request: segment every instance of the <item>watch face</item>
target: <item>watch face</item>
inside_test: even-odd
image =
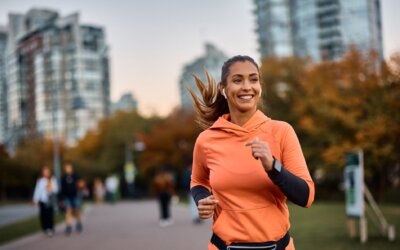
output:
[[[281,170],[282,166],[280,162],[276,160],[274,167],[276,171],[281,172]]]

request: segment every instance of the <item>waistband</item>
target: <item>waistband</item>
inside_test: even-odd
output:
[[[256,249],[261,250],[284,250],[289,243],[290,241],[290,236],[288,231],[280,240],[276,241],[272,241],[256,243],[233,243],[229,245],[226,245],[224,241],[218,236],[214,233],[213,234],[211,238],[211,243],[215,245],[219,250],[233,250],[237,249],[244,250],[252,250]]]

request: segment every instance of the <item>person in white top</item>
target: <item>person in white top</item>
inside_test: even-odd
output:
[[[110,175],[106,178],[105,183],[106,195],[107,199],[110,203],[114,203],[115,202],[117,197],[118,185],[119,185],[117,177],[111,174],[108,174]]]
[[[54,206],[56,202],[56,195],[58,191],[58,186],[57,182],[55,178],[51,176],[51,172],[49,168],[45,166],[42,170],[42,176],[37,180],[33,196],[33,205],[39,205],[39,214],[41,226],[44,233],[51,237],[54,233]]]

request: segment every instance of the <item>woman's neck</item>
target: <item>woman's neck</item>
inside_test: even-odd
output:
[[[257,110],[256,108],[255,110],[253,110],[246,112],[242,113],[244,112],[236,111],[230,112],[230,118],[231,122],[237,125],[242,126],[252,117]]]

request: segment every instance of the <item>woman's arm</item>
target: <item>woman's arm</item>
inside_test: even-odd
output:
[[[40,198],[40,191],[41,193],[40,186],[40,180],[42,179],[38,179],[36,182],[36,183],[33,196],[32,201],[33,199],[33,203],[38,203]]]
[[[209,182],[209,170],[205,163],[206,161],[205,157],[204,149],[202,145],[201,139],[199,136],[195,144],[193,155],[192,171],[190,184],[191,192],[193,198],[197,206],[199,200],[203,199],[211,195],[211,188]]]
[[[286,127],[285,133],[281,141],[281,157],[282,163],[275,159],[272,170],[266,172],[275,185],[277,185],[280,189],[287,197],[291,201],[298,205],[305,207],[310,207],[314,199],[314,184],[309,173],[305,159],[297,136],[293,128],[289,124],[285,123]]]
[[[191,190],[191,194],[196,204],[197,206],[199,201],[199,200],[203,199],[211,195],[212,195],[210,191],[205,187],[201,185],[196,185],[198,186],[194,186]]]
[[[305,180],[289,172],[279,161],[275,159],[274,161],[272,170],[267,171],[268,175],[274,184],[277,185],[290,201],[300,206],[307,207],[308,202],[310,194],[310,190]]]

